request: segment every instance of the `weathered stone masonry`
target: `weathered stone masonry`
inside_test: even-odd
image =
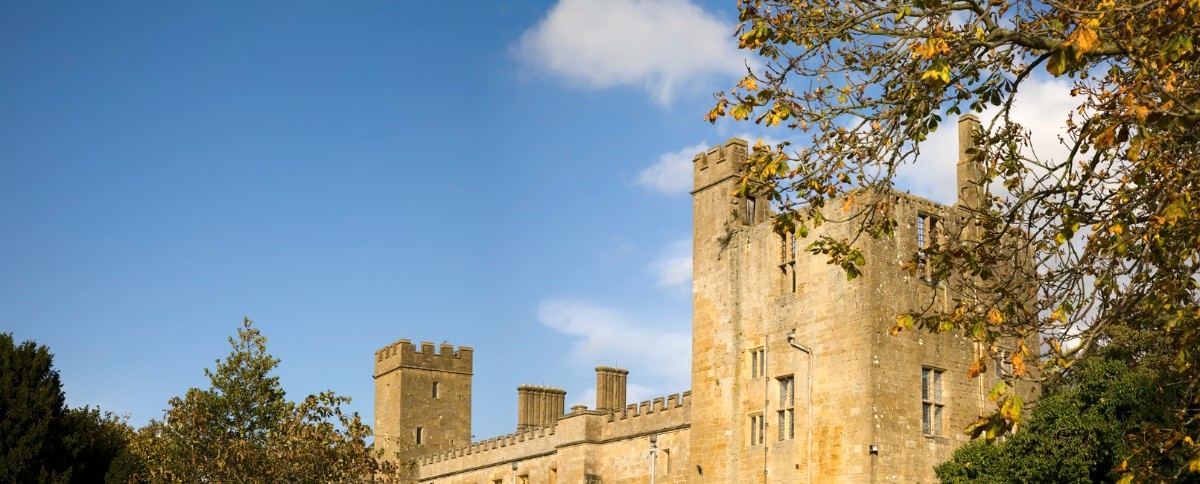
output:
[[[650,483],[650,439],[655,438],[654,483],[811,482],[934,482],[932,468],[967,440],[961,429],[992,409],[985,392],[996,380],[994,374],[968,381],[966,371],[983,348],[957,335],[905,332],[893,337],[888,332],[899,313],[932,305],[951,306],[948,289],[900,268],[921,247],[948,235],[945,228],[961,221],[961,208],[978,202],[982,191],[975,182],[980,170],[966,154],[977,119],[965,115],[959,123],[959,204],[950,207],[898,192],[875,194],[891,203],[899,226],[893,239],[860,242],[868,261],[864,275],[848,282],[840,268],[803,251],[806,241],[794,241],[771,231],[768,201],[731,197],[749,146],[736,138],[697,155],[694,160],[692,390],[636,404],[625,404],[627,370],[597,367],[597,399],[594,410],[581,406],[565,411],[562,389],[525,385],[518,388],[517,433],[469,443],[471,348],[443,345],[436,355],[428,342],[417,352],[406,339],[376,354],[376,440],[413,467],[412,480],[424,483]],[[852,224],[826,223],[809,235],[849,238],[854,228]],[[442,385],[453,398],[438,398],[431,385]],[[418,427],[424,440],[416,444]]]

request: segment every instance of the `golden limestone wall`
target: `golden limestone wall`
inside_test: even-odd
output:
[[[512,483],[514,474],[519,482],[531,484],[560,483],[649,483],[650,435],[657,436],[656,483],[686,482],[687,474],[690,394],[686,392],[626,406],[625,411],[607,412],[576,407],[554,425],[485,440],[445,452],[427,455],[418,461],[421,483]],[[512,464],[517,463],[515,474]]]
[[[871,203],[892,203],[898,225],[895,238],[873,241],[865,235],[857,239],[867,259],[864,275],[851,281],[827,257],[805,253],[807,245],[824,235],[840,240],[855,239],[854,224],[825,223],[797,242],[772,232],[765,201],[733,199],[740,164],[749,150],[745,142],[736,139],[697,155],[694,161],[694,270],[692,472],[689,482],[932,482],[933,468],[967,440],[961,429],[992,409],[985,392],[997,381],[993,373],[970,381],[966,371],[982,349],[954,334],[932,335],[920,330],[889,335],[897,314],[934,305],[943,309],[953,305],[946,287],[929,284],[922,274],[901,269],[922,244],[946,236],[941,224],[960,223],[962,211],[901,193],[856,193],[854,201],[836,200],[829,204],[833,216],[847,215]],[[960,181],[959,191],[969,200],[978,200],[970,181]],[[967,116],[961,131],[965,144],[976,121]],[[978,172],[960,166],[960,174]]]
[[[455,350],[452,345],[443,344],[437,351],[432,343],[422,342],[419,351],[408,339],[402,339],[375,352],[375,445],[384,450],[385,456],[401,464],[405,470],[423,454],[447,450],[470,442],[470,409],[473,348],[463,346]]]
[[[961,225],[965,211],[983,193],[973,181],[980,171],[965,156],[971,133],[979,122],[966,115],[960,125],[959,204],[949,207],[897,192],[857,192],[852,200],[835,200],[827,206],[849,212],[880,203],[891,205],[897,224],[894,238],[875,240],[854,234],[854,224],[828,222],[797,242],[772,232],[767,200],[743,200],[731,196],[749,146],[737,138],[695,156],[694,184],[692,392],[626,406],[626,370],[597,367],[597,406],[593,411],[580,406],[563,415],[564,391],[543,387],[521,386],[517,433],[464,445],[469,434],[470,348],[413,351],[405,339],[377,354],[376,426],[385,442],[409,442],[416,421],[440,432],[421,447],[397,446],[418,465],[414,468],[422,483],[649,483],[651,435],[657,438],[655,483],[718,483],[935,482],[933,468],[967,440],[961,429],[993,409],[985,394],[998,379],[994,371],[969,381],[966,371],[983,349],[955,334],[933,335],[919,329],[890,335],[898,314],[930,307],[946,309],[955,305],[949,286],[931,283],[920,268],[912,272],[903,267],[922,246],[943,241]],[[841,268],[804,249],[821,236],[856,240],[868,260],[863,275],[849,282]],[[441,380],[466,401],[438,402],[422,397],[431,381]]]

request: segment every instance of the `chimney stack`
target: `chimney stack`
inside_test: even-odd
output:
[[[563,389],[530,385],[520,385],[518,389],[518,420],[517,431],[520,432],[554,425],[564,413],[565,393]]]
[[[967,153],[969,149],[978,148],[975,144],[974,138],[981,130],[981,124],[978,118],[971,114],[960,116],[958,123],[958,136],[959,154],[957,166],[958,198],[958,205],[970,208],[977,208],[981,205],[983,194],[983,189],[981,182],[983,175],[983,164],[973,159],[973,155]]]
[[[619,412],[624,411],[626,402],[626,387],[628,370],[601,366],[596,368],[597,379],[596,392],[596,410],[603,411]]]

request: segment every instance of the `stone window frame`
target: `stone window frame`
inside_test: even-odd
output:
[[[944,369],[923,365],[921,373],[921,413],[922,433],[927,436],[936,437],[941,436],[944,428],[945,407],[946,397],[945,399]]]
[[[778,427],[778,440],[781,441],[794,439],[795,407],[795,378],[794,374],[789,374],[776,377],[779,394]]]
[[[936,242],[939,237],[939,232],[942,228],[942,221],[939,216],[929,212],[919,211],[917,215],[915,237],[917,247],[918,261],[918,276],[922,281],[933,284],[932,267],[928,264],[927,257],[925,250],[931,247]]]
[[[432,384],[432,398],[437,399],[441,398],[442,394],[440,386],[440,382],[434,381]]]
[[[756,197],[748,196],[744,199],[743,203],[742,224],[747,226],[754,225],[756,221],[756,217],[757,201]]]
[[[417,426],[415,432],[415,444],[418,446],[424,445],[425,435],[425,431],[424,427]]]
[[[754,379],[762,378],[766,376],[766,355],[765,346],[759,346],[750,350],[751,355],[750,359],[751,369],[751,378]]]
[[[761,445],[765,444],[766,423],[764,414],[760,412],[749,414],[750,432],[750,445],[753,446]]]
[[[1006,347],[1002,347],[995,353],[995,372],[997,378],[1003,379],[1012,377],[1013,373],[1011,358],[1014,351]]]

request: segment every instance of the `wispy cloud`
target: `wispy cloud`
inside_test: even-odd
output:
[[[604,364],[611,365],[616,364],[630,371],[629,401],[686,389],[690,380],[690,321],[652,321],[586,300],[565,298],[556,298],[541,302],[537,314],[538,320],[547,327],[576,339],[571,355],[573,360],[588,367]],[[572,401],[594,405],[594,390],[585,387],[569,393],[583,396]]]
[[[644,88],[659,104],[667,104],[680,88],[696,85],[698,81],[716,76],[736,76],[744,71],[744,56],[737,51],[732,35],[732,26],[686,0],[560,0],[539,23],[522,34],[514,49],[518,58],[540,70],[565,78],[584,87],[601,88],[623,85]]]
[[[1039,157],[1059,158],[1066,155],[1067,150],[1059,141],[1059,136],[1065,132],[1064,126],[1068,112],[1079,103],[1070,96],[1071,85],[1065,81],[1032,77],[1022,85],[1011,113],[1012,119],[1031,131],[1033,148]],[[904,165],[897,170],[897,186],[924,197],[943,203],[954,203],[957,198],[957,167],[958,145],[956,119],[948,120],[921,145],[921,155],[916,164]],[[985,126],[998,114],[999,108],[991,108],[978,115]]]
[[[668,195],[678,195],[687,194],[693,186],[693,170],[692,161],[696,154],[708,149],[709,145],[703,141],[695,145],[685,147],[677,151],[660,155],[658,161],[646,168],[639,174],[638,183],[643,186]]]
[[[655,191],[668,195],[680,195],[687,194],[693,187],[693,159],[699,153],[706,151],[713,146],[706,141],[702,141],[697,144],[685,147],[673,152],[666,153],[659,156],[657,161],[641,171],[638,177],[638,184]],[[747,141],[752,149],[758,139],[762,139],[767,146],[774,146],[781,140],[768,136],[758,136],[744,132],[733,137],[742,139]]]
[[[651,264],[651,269],[656,273],[656,283],[659,287],[678,290],[691,289],[693,263],[692,252],[692,244],[690,238],[673,242],[667,245],[660,257]]]

